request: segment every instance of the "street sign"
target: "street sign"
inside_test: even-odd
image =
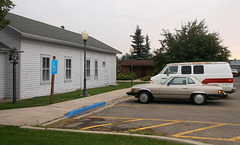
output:
[[[51,74],[57,74],[58,62],[58,60],[52,60]]]

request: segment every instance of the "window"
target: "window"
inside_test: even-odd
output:
[[[99,77],[98,76],[98,62],[99,61],[95,60],[95,78]]]
[[[49,82],[50,80],[50,56],[45,55],[41,55],[41,82]]]
[[[103,62],[102,65],[102,67],[105,67],[106,66],[106,62]]]
[[[178,66],[171,66],[169,67],[168,67],[164,73],[165,74],[177,74],[178,70]]]
[[[195,82],[190,78],[188,78],[188,84],[195,84]]]
[[[200,66],[194,66],[194,74],[204,74],[204,68],[201,64]]]
[[[191,66],[182,66],[182,74],[191,74]]]
[[[71,62],[71,57],[65,57],[65,80],[71,80],[72,79],[71,76],[72,72],[71,74],[72,70],[72,62],[71,64],[72,60]]]
[[[169,85],[186,85],[186,77],[176,77],[172,79],[169,83]]]
[[[90,77],[90,60],[86,60],[87,63],[86,68],[86,77]]]

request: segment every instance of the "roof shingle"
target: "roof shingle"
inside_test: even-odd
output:
[[[83,46],[83,41],[81,35],[82,34],[80,34],[63,29],[59,27],[57,27],[41,22],[24,17],[15,14],[9,13],[7,13],[9,14],[5,17],[11,21],[10,26],[12,27],[21,33],[31,34],[32,35],[59,40],[77,44],[82,44]],[[87,45],[96,48],[98,48],[106,50],[108,52],[113,53],[117,53],[121,54],[121,52],[106,44],[90,36],[89,36],[87,41]]]

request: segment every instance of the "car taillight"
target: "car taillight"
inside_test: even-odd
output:
[[[131,92],[135,92],[135,89],[131,89]]]
[[[233,83],[233,79],[231,77],[229,80],[230,83]]]
[[[218,90],[218,93],[221,94],[223,93],[223,90]]]
[[[150,80],[150,84],[154,83],[152,82],[154,81]]]

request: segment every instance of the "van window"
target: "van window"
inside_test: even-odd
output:
[[[164,74],[177,74],[178,70],[178,66],[171,66],[169,67],[165,70]]]
[[[182,74],[191,74],[191,66],[182,66]]]
[[[194,66],[194,74],[203,74],[204,72],[204,68],[201,64],[200,66]]]

